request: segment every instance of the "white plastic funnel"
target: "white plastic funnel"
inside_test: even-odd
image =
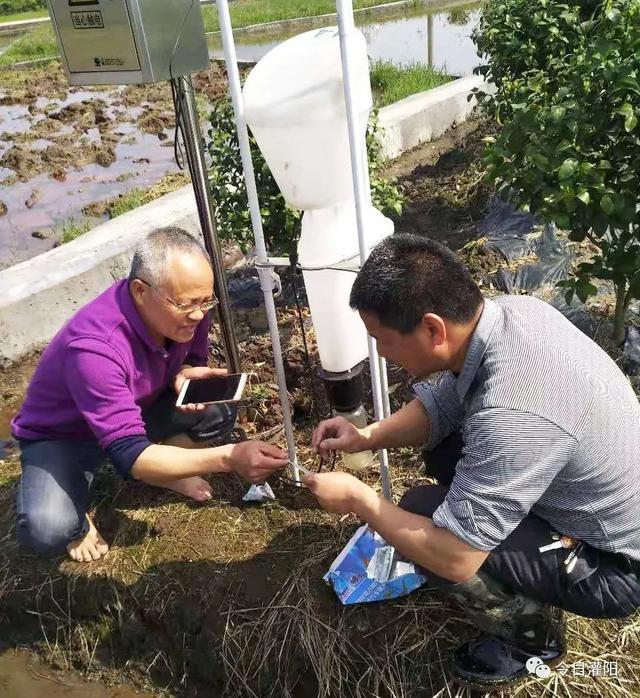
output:
[[[307,211],[321,208],[353,198],[353,188],[338,29],[334,27],[306,32],[282,43],[265,55],[252,70],[246,80],[243,91],[246,119],[287,203],[294,208]],[[368,58],[365,39],[358,30],[350,36],[355,65],[354,96],[363,143],[372,103],[368,69]]]
[[[339,373],[351,369],[367,357],[368,353],[366,331],[358,314],[349,307],[349,297],[356,274],[348,271],[322,270],[318,271],[302,271],[317,341],[321,365],[327,371]],[[333,266],[339,261],[354,256],[356,267],[359,263],[359,250],[354,203],[349,202],[320,210],[306,211],[302,217],[301,234],[298,249],[300,266]],[[372,247],[393,232],[393,222],[370,205],[365,212],[367,242]]]

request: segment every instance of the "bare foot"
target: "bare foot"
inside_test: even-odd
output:
[[[89,530],[84,538],[72,542],[67,545],[67,549],[71,558],[76,561],[81,562],[89,562],[97,560],[105,555],[109,549],[107,544],[97,530],[89,516],[86,516],[89,526]]]
[[[211,498],[212,494],[212,489],[208,482],[199,476],[184,478],[162,483],[162,487],[191,498],[199,502],[204,502]]]

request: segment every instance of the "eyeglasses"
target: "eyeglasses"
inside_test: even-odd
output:
[[[159,292],[157,289],[144,279],[139,278],[137,279],[146,285],[174,307],[179,312],[186,315],[192,314],[198,310],[205,314],[219,303],[218,299],[214,297],[212,299],[199,304],[180,304]]]

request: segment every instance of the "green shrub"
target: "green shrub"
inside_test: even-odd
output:
[[[640,188],[640,131],[637,127],[640,110],[640,0],[608,0],[589,17],[584,6],[542,0],[534,5],[517,0],[494,0],[481,25],[477,45],[489,55],[488,75],[498,87],[494,95],[481,97],[486,107],[503,122],[503,128],[487,149],[488,175],[497,187],[517,204],[569,231],[571,240],[580,241],[589,238],[598,250],[591,260],[577,266],[574,276],[564,284],[569,299],[575,292],[583,301],[598,291],[591,279],[611,280],[616,290],[614,340],[623,340],[625,314],[631,300],[640,297],[640,217],[637,210]]]
[[[15,14],[23,12],[27,12],[35,10],[46,9],[47,5],[46,0],[0,0],[0,15],[6,15]]]
[[[208,150],[212,161],[209,174],[215,206],[219,237],[223,239],[236,241],[245,252],[253,246],[253,238],[250,217],[232,106],[228,100],[221,100],[215,104],[210,117],[209,141]],[[267,246],[272,254],[290,254],[300,234],[301,212],[288,207],[254,139],[251,135],[250,141],[257,188],[259,197],[264,234]],[[374,205],[384,213],[401,213],[403,197],[397,185],[378,175],[382,162],[380,147],[375,137],[376,119],[374,113],[366,136],[370,169],[372,198]]]

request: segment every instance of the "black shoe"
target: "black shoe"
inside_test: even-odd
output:
[[[464,687],[482,691],[489,691],[509,687],[523,680],[531,675],[535,676],[535,668],[540,664],[545,664],[550,668],[561,662],[565,655],[564,647],[553,644],[534,654],[523,650],[493,635],[482,635],[477,638],[460,646],[455,653],[451,668],[453,679]],[[540,662],[536,661],[534,667],[531,663],[527,668],[527,661],[533,657],[539,658]]]

